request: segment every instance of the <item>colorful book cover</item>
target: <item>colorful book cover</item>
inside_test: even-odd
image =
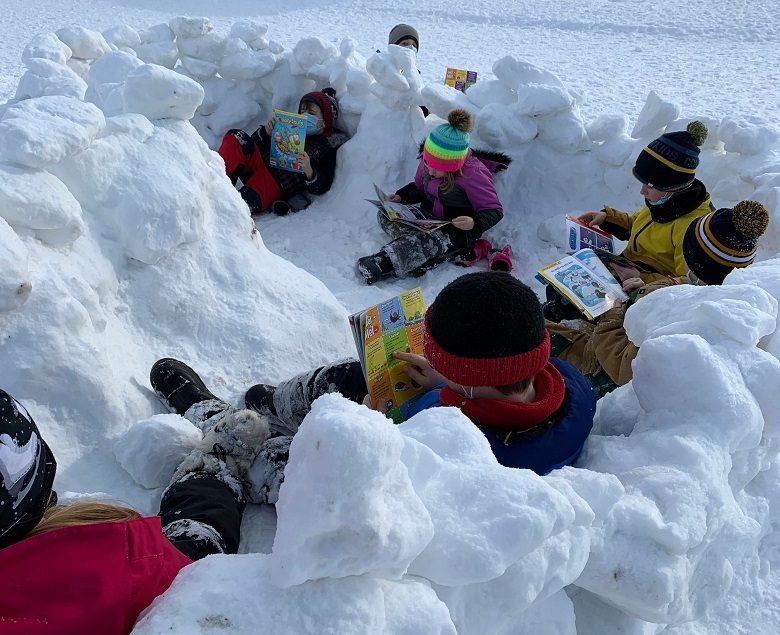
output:
[[[615,254],[617,250],[614,238],[612,235],[596,227],[591,227],[585,224],[575,217],[571,215],[566,215],[567,249],[567,253],[571,254],[581,249],[592,249]]]
[[[385,216],[391,221],[402,223],[428,233],[451,223],[451,221],[447,221],[428,218],[418,205],[407,205],[389,200],[387,195],[375,184],[374,185],[378,200],[366,199],[384,212]]]
[[[273,128],[271,133],[269,162],[270,166],[294,172],[303,173],[303,167],[297,159],[297,154],[304,150],[306,133],[306,115],[288,112],[274,109],[273,114]]]
[[[477,79],[477,72],[447,67],[444,84],[465,93],[469,87],[476,83]]]
[[[425,308],[420,288],[415,288],[370,308],[350,316],[350,323],[371,399],[375,403],[383,403],[390,418],[397,424],[404,420],[415,398],[427,390],[414,383],[404,371],[405,363],[393,357],[393,352],[409,352],[423,355],[423,320]]]

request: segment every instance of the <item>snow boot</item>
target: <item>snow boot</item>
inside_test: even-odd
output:
[[[263,206],[261,198],[255,190],[247,186],[243,186],[239,191],[243,199],[247,205],[252,216],[261,214],[263,210]]]
[[[392,263],[386,253],[382,249],[376,254],[360,258],[357,263],[358,271],[367,285],[371,285],[381,280],[391,276],[394,272]]]
[[[289,458],[289,448],[294,436],[277,436],[270,438],[262,445],[250,471],[252,487],[250,494],[251,501],[255,503],[275,505],[279,497],[279,489],[284,480],[284,471]]]
[[[454,259],[454,264],[465,267],[472,267],[479,261],[487,257],[492,252],[492,245],[488,240],[479,238],[475,241],[471,248],[467,249],[464,253],[460,254]]]
[[[512,250],[510,245],[506,245],[502,250],[493,250],[489,253],[491,254],[488,260],[488,266],[491,271],[498,271],[511,272],[513,268],[511,257]]]
[[[180,361],[170,358],[163,358],[154,363],[150,372],[150,383],[157,395],[170,411],[185,417],[203,429],[206,421],[219,413],[227,411],[231,407],[210,392],[200,377],[192,368]]]
[[[548,320],[552,322],[559,323],[566,320],[578,319],[583,317],[579,309],[564,296],[557,291],[551,284],[546,287],[546,295],[547,301],[542,304],[543,316]]]
[[[302,194],[297,194],[287,199],[288,204],[291,212],[297,212],[301,211],[309,206],[312,202],[305,193],[300,193]]]
[[[262,415],[276,417],[277,413],[274,404],[273,399],[276,387],[268,384],[257,384],[248,389],[245,395],[245,403],[246,407]]]
[[[289,214],[291,210],[291,206],[289,205],[287,201],[281,200],[277,200],[272,203],[270,209],[273,213],[279,216],[285,216]]]

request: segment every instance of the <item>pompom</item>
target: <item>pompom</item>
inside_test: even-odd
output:
[[[331,87],[325,87],[327,88],[323,88],[321,92],[331,97],[336,98],[336,96],[337,92],[335,88]]]
[[[448,123],[454,128],[462,132],[469,133],[472,129],[472,118],[469,112],[463,109],[454,109],[448,113]]]
[[[691,136],[693,141],[696,146],[702,146],[708,135],[708,130],[704,123],[697,120],[689,123],[686,129]]]
[[[769,222],[769,215],[767,209],[759,202],[752,200],[748,200],[737,203],[733,208],[732,213],[732,219],[734,227],[740,234],[752,239],[758,239],[765,231]]]

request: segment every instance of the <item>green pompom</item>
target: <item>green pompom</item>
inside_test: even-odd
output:
[[[765,231],[769,222],[769,215],[767,210],[761,203],[751,200],[748,200],[737,203],[732,210],[732,221],[735,229],[741,234],[751,239],[758,239]]]
[[[691,135],[692,139],[696,146],[702,146],[708,135],[708,130],[703,122],[696,120],[689,123],[686,130]]]

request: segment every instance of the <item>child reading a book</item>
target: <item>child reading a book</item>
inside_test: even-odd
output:
[[[330,189],[335,173],[337,149],[347,140],[346,136],[337,129],[338,107],[334,89],[328,88],[308,93],[301,98],[298,109],[299,113],[307,115],[306,133],[304,151],[296,155],[303,167],[302,174],[269,166],[272,139],[273,119],[250,135],[243,130],[233,129],[226,133],[218,152],[225,162],[226,171],[234,186],[239,178],[242,184],[240,191],[252,214],[258,214],[268,209],[280,215],[306,208],[310,203],[309,194],[322,195]]]
[[[381,210],[377,215],[380,226],[393,239],[377,253],[358,259],[358,270],[365,282],[371,284],[391,276],[421,275],[430,268],[453,258],[471,245],[503,217],[503,208],[496,192],[492,173],[506,167],[506,163],[480,159],[469,147],[472,124],[471,116],[466,110],[456,109],[449,113],[448,122],[437,127],[427,136],[422,149],[422,155],[414,180],[389,197],[391,201],[409,204],[419,204],[426,215],[432,219],[452,221],[449,225],[430,233],[425,233],[387,219]]]
[[[572,364],[550,357],[550,337],[546,330],[540,304],[532,290],[506,272],[481,272],[464,275],[445,287],[425,314],[424,330],[424,356],[396,352],[396,357],[407,363],[406,372],[412,380],[429,390],[415,402],[416,409],[407,416],[438,405],[458,407],[485,434],[498,461],[505,466],[531,469],[542,474],[576,461],[592,427],[596,398],[591,385]],[[269,417],[273,436],[260,449],[253,473],[263,473],[265,481],[260,502],[276,503],[291,440],[316,397],[328,392],[341,392],[345,397],[361,403],[368,393],[359,361],[347,360],[294,377],[276,387],[263,384],[252,386],[245,395],[245,406]],[[150,379],[153,387],[178,414],[197,409],[232,411],[231,406],[215,397],[192,369],[175,360],[166,359],[156,362]]]
[[[633,299],[602,314],[594,324],[583,320],[569,322],[565,325],[548,322],[547,327],[551,334],[553,353],[576,366],[591,380],[599,397],[632,379],[632,363],[639,350],[628,338],[623,325],[626,310],[633,303],[655,290],[676,284],[719,285],[734,268],[746,267],[753,262],[760,237],[768,226],[769,216],[765,207],[756,201],[742,201],[731,209],[719,209],[693,221],[686,230],[682,243],[682,248],[687,274],[678,278],[666,278],[643,285],[632,294]]]

